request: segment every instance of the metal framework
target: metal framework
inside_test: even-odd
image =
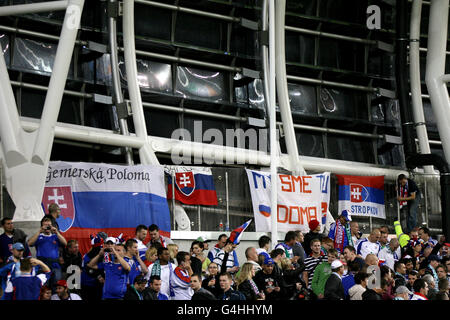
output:
[[[445,67],[447,39],[447,34],[449,7],[449,0],[435,0],[431,2],[428,35],[429,33],[426,69],[426,74],[425,78],[430,97],[433,110],[435,114],[438,128],[446,160],[450,163],[450,101],[446,83],[450,81],[450,76],[445,74]]]
[[[6,186],[16,206],[15,221],[37,221],[43,214],[41,203],[42,196],[54,135],[54,130],[60,107],[71,58],[80,22],[84,0],[71,0],[65,1],[50,2],[3,7],[0,12],[0,16],[21,14],[31,12],[39,12],[53,10],[62,10],[66,11],[54,63],[54,69],[51,76],[42,114],[41,125],[29,134],[22,129],[2,50],[0,61],[0,112],[2,116],[0,120],[0,133],[2,145],[0,152],[6,179]]]

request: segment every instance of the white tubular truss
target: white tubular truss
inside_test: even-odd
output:
[[[16,207],[14,215],[15,221],[39,221],[44,214],[41,206],[41,202],[50,155],[53,142],[56,123],[63,95],[68,72],[83,8],[84,0],[69,0],[1,7],[0,16],[62,10],[66,11],[63,23],[53,69],[44,104],[40,126],[36,126],[32,132],[25,132],[21,124],[19,116],[3,54],[0,54],[0,114],[0,125],[1,149],[0,154],[5,174],[7,189]]]
[[[125,0],[123,4],[123,36],[124,48],[125,64],[127,77],[128,89],[130,97],[133,116],[133,120],[137,136],[143,140],[143,145],[139,150],[140,159],[142,164],[159,164],[159,162],[155,155],[154,151],[151,147],[147,132],[143,109],[142,101],[138,82],[137,73],[134,26],[134,0]]]
[[[445,74],[446,46],[447,46],[447,33],[449,9],[449,0],[434,0],[431,2],[428,35],[428,46],[426,68],[426,76],[425,78],[433,110],[435,115],[445,157],[448,163],[450,161],[450,101],[446,84],[449,80],[449,76]]]

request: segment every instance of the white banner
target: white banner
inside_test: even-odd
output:
[[[277,189],[278,204],[277,209],[278,231],[285,232],[292,230],[300,230],[303,232],[308,232],[309,228],[308,224],[310,220],[319,220],[322,232],[327,230],[330,224],[334,221],[328,210],[330,198],[330,172],[320,174],[299,176],[294,176],[283,174],[278,174]],[[270,173],[266,172],[251,170],[246,169],[247,172],[251,194],[255,220],[255,227],[257,232],[271,232],[271,213],[270,196],[271,184]]]

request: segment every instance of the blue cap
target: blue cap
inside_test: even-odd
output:
[[[18,242],[17,242],[12,245],[12,249],[20,250],[24,250],[24,247],[22,243]]]
[[[347,210],[343,210],[341,214],[341,216],[343,216],[346,220],[347,221],[352,221],[351,217],[348,212]]]
[[[266,256],[264,260],[264,263],[262,264],[266,265],[270,265],[274,264],[274,263],[273,259],[268,256]]]

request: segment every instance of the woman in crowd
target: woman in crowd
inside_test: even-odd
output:
[[[39,300],[51,300],[52,292],[51,288],[48,288],[50,287],[43,285],[40,292],[40,296]]]
[[[191,250],[191,266],[193,270],[194,273],[199,274],[205,274],[208,266],[211,262],[206,256],[203,251],[204,250],[204,246],[203,242],[196,240],[192,242],[190,252]]]
[[[178,253],[179,249],[178,245],[176,244],[169,244],[168,243],[167,248],[169,251],[170,257],[170,261],[171,263],[175,263],[176,257]]]
[[[209,258],[205,255],[204,250],[204,246],[203,242],[197,241],[197,243],[193,244],[191,247],[193,255],[201,261],[202,269],[202,274],[206,274],[206,272],[208,269],[208,267],[211,262]]]
[[[247,300],[253,301],[258,300],[264,300],[265,298],[264,293],[260,292],[257,286],[253,280],[253,278],[255,275],[255,271],[253,267],[253,264],[249,263],[244,263],[240,271],[239,277],[236,280],[237,290],[244,294]]]
[[[146,259],[144,262],[146,265],[148,267],[156,261],[158,257],[157,256],[157,250],[155,247],[151,247],[146,251],[145,255]]]
[[[217,297],[222,293],[220,286],[219,279],[218,270],[218,266],[215,262],[211,262],[208,267],[208,271],[207,275],[203,281],[202,282],[202,288],[209,290],[212,293]]]
[[[287,258],[282,258],[281,261],[283,284],[282,283],[286,300],[292,298],[298,290],[297,284],[300,283],[304,287],[305,287],[304,283],[301,279],[301,275],[304,270],[304,266],[295,268],[295,267],[292,263],[291,259]]]

